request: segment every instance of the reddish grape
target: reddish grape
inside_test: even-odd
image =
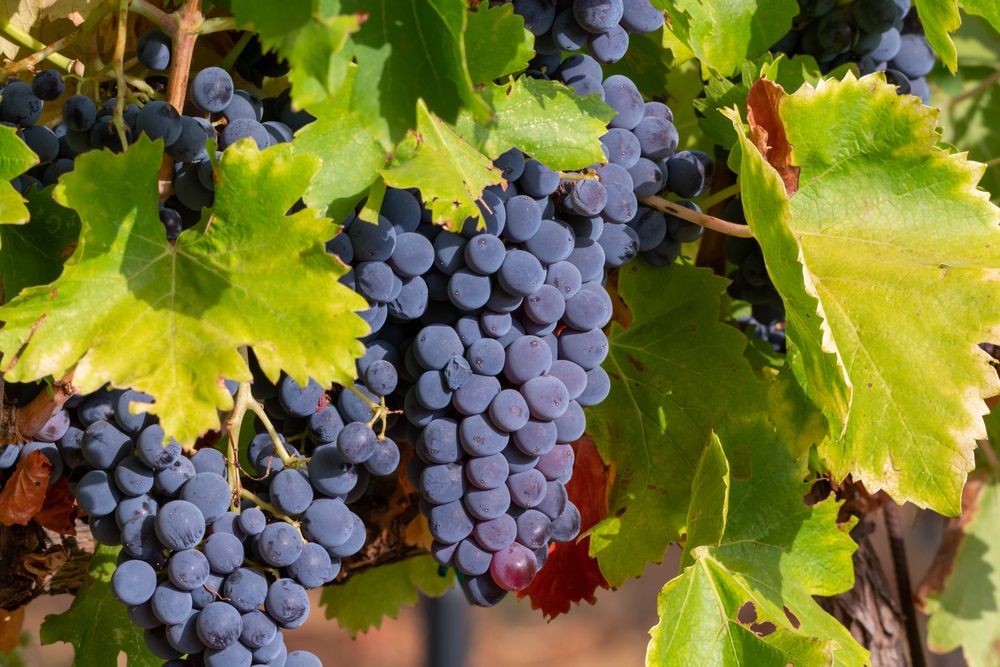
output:
[[[509,591],[517,591],[522,590],[530,584],[537,571],[537,561],[532,551],[517,542],[494,554],[490,568],[490,572],[493,578],[500,587]]]

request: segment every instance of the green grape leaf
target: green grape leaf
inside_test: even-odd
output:
[[[848,406],[843,428],[831,417],[831,437],[818,450],[834,477],[855,476],[871,492],[883,489],[899,502],[910,501],[949,515],[960,512],[960,492],[973,462],[975,439],[983,437],[984,398],[1000,393],[1000,382],[978,342],[996,342],[1000,324],[999,261],[1000,212],[976,186],[984,168],[937,146],[937,112],[910,96],[898,96],[879,73],[857,80],[849,73],[844,81],[827,80],[789,95],[772,83],[757,82],[759,96],[751,104],[752,142],[736,122],[741,138],[741,179],[745,214],[763,249],[771,277],[784,300],[789,320],[788,340],[799,348],[802,363],[789,363],[809,397],[829,418]],[[754,142],[768,145],[766,162]],[[923,384],[914,380],[919,375],[934,379]],[[928,362],[935,359],[949,359],[945,365]],[[847,378],[836,377],[839,366]]]
[[[252,345],[264,372],[276,382],[281,368],[302,384],[311,376],[324,385],[353,381],[354,359],[364,351],[358,339],[368,328],[353,312],[367,307],[362,298],[336,281],[346,269],[323,249],[331,233],[330,221],[309,208],[287,216],[318,164],[317,158],[293,155],[285,143],[259,153],[249,140],[228,147],[218,166],[215,204],[198,226],[183,232],[174,245],[167,242],[158,216],[157,173],[162,157],[162,143],[140,138],[125,154],[95,151],[78,157],[75,170],[64,176],[55,191],[56,200],[79,213],[84,229],[79,244],[58,279],[49,285],[32,287],[0,309],[0,342],[6,379],[19,382],[74,373],[73,384],[86,394],[106,384],[143,390],[156,398],[149,411],[158,414],[166,432],[188,446],[203,432],[220,427],[218,411],[233,406],[222,379],[250,380],[250,373],[237,348]]]
[[[479,122],[470,113],[463,113],[455,128],[457,132],[487,155],[494,158],[515,146],[553,169],[560,170],[580,169],[596,162],[606,161],[599,138],[607,132],[607,123],[616,113],[596,95],[581,97],[568,87],[558,82],[523,77],[503,85],[487,85],[480,93],[493,109],[494,119],[486,123]]]
[[[485,187],[502,182],[501,172],[493,166],[490,159],[457,134],[454,129],[431,112],[422,100],[418,103],[417,128],[401,142],[390,167],[381,172],[388,186],[399,188],[416,187],[420,189],[425,206],[432,211],[434,221],[458,230],[467,218],[481,219],[481,214],[477,204]]]
[[[419,124],[418,100],[447,122],[454,123],[462,109],[469,109],[477,118],[489,118],[489,108],[476,93],[466,63],[466,44],[463,37],[467,24],[468,11],[465,0],[412,0],[400,3],[373,3],[368,0],[342,0],[345,10],[367,15],[367,20],[353,39],[353,52],[359,67],[358,79],[365,84],[354,88],[353,107],[385,146],[394,144]]]
[[[47,189],[43,192],[28,194],[28,208],[31,218],[30,225],[0,225],[0,302],[5,302],[8,295],[13,297],[26,287],[48,283],[58,278],[64,261],[72,254],[81,230],[79,216],[72,210],[59,205],[53,200],[51,190]]]
[[[731,482],[729,463],[717,435],[713,432],[697,466],[692,484],[691,501],[688,509],[685,546],[681,561],[681,568],[686,567],[694,562],[691,550],[694,546],[711,545],[718,545],[725,533],[728,510],[729,491]]]
[[[590,554],[598,559],[602,573],[613,587],[642,574],[648,561],[660,562],[670,541],[677,540],[686,521],[696,469],[715,419],[733,408],[752,409],[763,405],[764,394],[742,353],[747,341],[737,329],[719,322],[720,298],[727,281],[704,269],[688,267],[654,268],[638,261],[619,272],[618,292],[632,316],[629,327],[614,321],[609,338],[609,354],[603,365],[612,380],[608,399],[587,410],[591,434],[603,458],[612,466],[616,480],[608,496],[609,516],[592,530]]]
[[[343,83],[351,57],[345,49],[350,36],[358,31],[364,19],[364,12],[340,16],[339,3],[335,0],[313,0],[309,2],[277,3],[264,0],[233,0],[232,9],[234,15],[241,23],[250,25],[259,35],[265,49],[274,49],[287,60],[290,67],[288,77],[292,85],[293,100],[298,108],[309,107],[327,100]]]
[[[981,17],[990,23],[995,30],[1000,31],[1000,7],[995,0],[961,0],[961,7],[969,14]]]
[[[915,0],[915,6],[924,28],[927,40],[949,70],[955,72],[957,68],[957,52],[949,34],[958,29],[961,24],[961,19],[957,0]]]
[[[362,573],[352,575],[345,583],[324,588],[320,597],[320,605],[326,606],[325,613],[327,619],[336,618],[339,625],[353,637],[372,628],[380,628],[384,617],[397,618],[402,606],[417,604],[418,590],[431,597],[440,597],[455,584],[454,569],[449,569],[442,575],[442,569],[430,555],[423,555],[380,566]]]
[[[848,532],[852,524],[837,525],[838,503],[832,497],[810,508],[801,500],[809,487],[764,418],[759,418],[742,423],[723,418],[718,433],[729,466],[712,465],[718,488],[724,480],[718,477],[728,470],[730,482],[728,511],[717,501],[716,512],[725,514],[724,532],[705,536],[713,538],[702,545],[690,540],[685,552],[693,562],[663,588],[658,600],[659,624],[652,629],[646,660],[648,666],[694,665],[838,665],[851,666],[867,664],[868,653],[835,618],[827,614],[811,596],[832,595],[851,589],[853,582],[852,554],[856,547]]]
[[[787,447],[794,460],[802,462],[813,446],[819,446],[829,436],[830,430],[828,421],[806,394],[791,369],[787,366],[778,373],[770,384],[768,393],[769,419],[774,426],[778,437]],[[800,352],[794,345],[788,352],[792,357]]]
[[[38,156],[18,137],[15,129],[7,126],[0,126],[0,225],[15,224],[22,224],[28,221],[29,213],[22,197],[8,181],[20,175],[30,168],[38,163]]]
[[[798,4],[793,0],[679,0],[671,3],[657,2],[658,7],[665,4],[675,40],[689,47],[704,65],[722,77],[729,77],[738,72],[745,59],[758,57],[789,32],[792,26],[792,19],[798,12]]]
[[[98,546],[93,555],[85,578],[69,609],[61,614],[46,616],[39,630],[40,643],[46,645],[62,642],[72,645],[75,653],[73,663],[74,667],[104,667],[117,664],[120,654],[125,654],[127,667],[159,667],[164,661],[153,656],[146,647],[143,637],[143,631],[134,625],[129,618],[126,607],[111,595],[110,581],[115,568],[119,548]]]
[[[387,164],[387,157],[380,144],[353,110],[349,109],[349,100],[355,84],[357,68],[352,65],[340,90],[331,100],[320,103],[309,109],[317,119],[297,132],[292,143],[293,153],[315,155],[323,161],[323,168],[317,170],[303,198],[307,205],[322,211],[336,221],[343,221],[376,180],[380,169]]]
[[[468,24],[464,36],[467,64],[471,80],[475,84],[484,84],[509,74],[526,70],[533,55],[534,36],[524,28],[524,18],[514,13],[514,6],[509,4],[490,7],[484,2],[476,11],[467,13]]]
[[[924,611],[931,615],[927,626],[929,648],[935,652],[946,653],[961,647],[967,664],[971,667],[997,667],[1000,663],[1000,653],[996,650],[1000,643],[1000,530],[1000,475],[996,471],[980,480],[971,480],[965,491],[969,499],[961,518],[960,541],[948,565],[942,588],[927,597]]]

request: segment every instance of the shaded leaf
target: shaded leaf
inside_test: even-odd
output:
[[[316,0],[310,2],[278,3],[253,0],[233,0],[232,11],[239,21],[250,24],[259,35],[265,49],[274,49],[287,60],[291,68],[288,77],[292,85],[292,96],[297,108],[310,107],[325,101],[339,89],[346,75],[351,56],[343,50],[350,36],[358,31],[364,19],[363,13],[340,15],[339,3]]]
[[[119,655],[125,653],[127,667],[160,667],[164,661],[153,656],[148,650],[143,639],[143,630],[134,625],[129,618],[126,607],[111,596],[110,580],[114,571],[119,548],[97,546],[83,582],[69,609],[61,614],[46,616],[39,631],[39,638],[43,645],[63,642],[71,645],[75,652],[73,664],[77,667],[104,667],[118,664]]]
[[[534,55],[534,36],[524,28],[524,19],[515,13],[511,4],[490,7],[484,2],[476,11],[467,13],[468,24],[464,36],[467,64],[471,80],[475,84],[483,84],[506,75],[527,69],[528,62]]]
[[[585,600],[592,605],[597,602],[595,593],[598,588],[608,588],[608,584],[601,572],[597,560],[589,555],[589,537],[584,534],[608,514],[607,499],[608,472],[592,440],[586,436],[573,444],[575,455],[573,475],[566,487],[569,500],[580,509],[582,538],[568,542],[555,543],[550,546],[546,564],[527,588],[517,594],[518,598],[530,597],[532,609],[541,610],[545,616],[551,618],[570,611],[572,604]]]
[[[653,630],[645,664],[650,666],[691,665],[860,665],[867,664],[868,654],[839,622],[822,610],[812,595],[832,595],[850,589],[853,584],[852,554],[856,546],[849,534],[850,525],[837,526],[838,503],[831,498],[809,508],[802,499],[808,488],[785,449],[762,418],[744,424],[723,418],[718,435],[729,464],[731,482],[728,509],[716,508],[727,516],[721,538],[713,531],[707,544],[688,543],[687,550],[694,562],[664,587],[658,599],[659,623]],[[723,468],[713,463],[710,469],[722,474]]]
[[[936,562],[930,574],[935,584],[930,590],[921,588],[926,598],[925,611],[931,615],[928,624],[928,646],[935,652],[946,653],[961,647],[967,664],[971,667],[997,667],[1000,663],[1000,533],[1000,475],[995,473],[985,477],[981,482],[971,482],[967,485],[966,502],[961,519],[953,520],[943,543],[950,548],[946,560]]]
[[[26,526],[42,508],[44,504],[51,467],[51,463],[44,453],[36,450],[20,457],[15,470],[5,484],[0,494],[0,524],[9,526],[14,525]]]
[[[47,189],[43,192],[28,194],[28,208],[31,218],[30,224],[22,225],[0,226],[0,294],[14,296],[24,288],[50,282],[58,277],[63,264],[75,249],[81,227],[79,218],[75,211],[61,206],[54,201],[51,190]]]
[[[232,398],[220,379],[250,380],[250,373],[237,348],[252,344],[262,369],[276,382],[281,368],[303,385],[310,376],[323,384],[351,382],[355,372],[353,360],[363,350],[356,338],[367,333],[366,324],[352,312],[365,308],[363,299],[336,281],[345,268],[322,247],[331,230],[330,222],[309,208],[286,216],[315,171],[318,160],[304,155],[292,156],[290,147],[283,144],[259,153],[249,141],[227,148],[218,168],[214,206],[199,226],[185,231],[174,245],[167,242],[159,218],[155,175],[161,161],[162,144],[140,139],[123,155],[94,151],[78,158],[75,171],[64,176],[55,193],[57,200],[78,212],[85,228],[80,243],[60,278],[50,285],[30,288],[0,310],[5,325],[0,334],[7,379],[19,382],[74,372],[74,384],[85,394],[108,384],[149,392],[157,401],[148,408],[159,415],[166,433],[189,445],[203,432],[220,428],[218,410],[232,406]]]
[[[501,172],[493,166],[489,158],[457,134],[450,126],[433,114],[421,100],[418,105],[417,129],[409,134],[400,145],[390,167],[381,173],[389,186],[402,189],[412,187],[420,188],[424,205],[432,211],[434,222],[459,228],[467,218],[481,219],[481,214],[477,204],[485,187],[502,182]]]
[[[600,137],[607,132],[607,124],[615,112],[596,95],[580,97],[568,87],[558,82],[522,77],[503,85],[487,85],[481,92],[484,99],[493,107],[494,118],[490,123],[479,123],[468,112],[462,116],[456,126],[456,131],[487,155],[494,158],[513,147],[517,147],[553,169],[560,170],[580,169],[594,163],[607,160],[601,149]]]
[[[843,82],[832,80],[773,97],[776,116],[792,148],[792,164],[801,170],[797,192],[790,197],[751,141],[742,136],[742,188],[746,215],[762,246],[771,277],[784,299],[789,319],[789,340],[816,363],[789,364],[810,398],[828,415],[841,408],[829,397],[850,396],[843,434],[832,418],[833,436],[818,451],[838,480],[850,473],[872,493],[883,488],[898,502],[910,501],[951,515],[960,511],[960,491],[973,462],[975,440],[983,436],[984,397],[1000,393],[1000,381],[977,343],[996,341],[1000,323],[1000,259],[1000,212],[976,186],[984,168],[937,147],[936,112],[909,96],[898,96],[879,73],[856,80],[850,73]],[[830,356],[839,354],[849,381],[838,383]],[[935,378],[933,383],[914,382],[922,375]],[[819,318],[824,320],[824,336],[817,335]]]
[[[648,561],[660,562],[670,541],[677,540],[686,521],[695,473],[714,421],[729,410],[762,408],[765,396],[742,353],[747,341],[738,330],[719,322],[720,296],[727,282],[707,270],[681,266],[661,270],[638,262],[621,269],[617,290],[633,318],[629,329],[613,322],[609,339],[609,354],[603,366],[612,378],[610,395],[603,403],[588,410],[588,424],[596,445],[615,472],[616,482],[609,492],[609,516],[591,532],[591,554],[598,558],[603,574],[614,588],[643,572]]]
[[[345,583],[324,588],[320,597],[320,604],[326,607],[325,612],[326,618],[336,618],[339,625],[350,633],[352,637],[371,628],[380,628],[384,617],[397,618],[402,604],[413,605],[418,601],[418,590],[431,597],[439,597],[454,585],[454,570],[449,570],[443,574],[440,567],[429,554],[389,564],[351,576]]]
[[[914,0],[915,6],[924,28],[926,38],[948,69],[954,72],[957,67],[957,52],[949,34],[958,29],[961,24],[961,17],[959,13],[957,0]]]
[[[692,548],[705,545],[717,546],[725,533],[729,502],[730,478],[729,464],[717,435],[713,432],[699,460],[692,484],[691,502],[688,509],[685,545],[681,560],[682,569],[693,563]]]
[[[355,87],[352,106],[384,145],[396,143],[410,130],[422,122],[418,106],[418,99],[437,116],[450,123],[455,122],[461,110],[468,109],[478,118],[488,117],[489,107],[477,96],[465,61],[466,47],[463,37],[468,13],[465,0],[412,0],[400,3],[372,3],[367,0],[342,0],[343,11],[369,16],[353,39],[353,52],[359,67],[359,78],[365,85]]]

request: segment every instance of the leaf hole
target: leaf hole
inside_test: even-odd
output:
[[[797,630],[801,627],[801,621],[797,617],[787,606],[783,606],[783,610],[787,618],[793,627],[793,628]]]
[[[764,622],[751,624],[749,629],[760,637],[765,637],[775,632],[778,626],[772,622],[766,621]]]
[[[752,601],[746,601],[740,608],[737,614],[737,620],[744,625],[749,625],[755,623],[758,617],[756,606]]]

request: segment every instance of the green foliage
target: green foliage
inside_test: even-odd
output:
[[[674,1],[656,0],[655,5],[666,10],[670,19],[675,39],[688,46],[704,66],[721,76],[727,77],[737,73],[745,58],[755,58],[765,52],[791,29],[792,19],[799,11],[796,0],[680,0]]]
[[[699,467],[704,489],[712,475],[716,476],[710,496],[717,499],[713,531],[695,531],[685,548],[687,565],[680,576],[667,584],[659,596],[660,623],[652,629],[646,662],[648,666],[689,665],[866,665],[867,653],[844,627],[822,610],[812,595],[831,595],[850,589],[853,583],[852,554],[856,545],[847,532],[851,525],[837,526],[838,503],[831,498],[810,508],[802,502],[808,486],[766,423],[760,418],[744,423],[724,419],[709,451],[714,463]],[[707,500],[695,497],[691,503],[703,506]]]
[[[326,618],[336,618],[339,625],[349,632],[352,637],[371,628],[380,628],[384,617],[396,618],[403,604],[412,605],[418,601],[418,591],[432,597],[440,597],[455,584],[454,570],[450,569],[444,573],[431,556],[425,555],[381,566],[376,569],[355,575],[341,585],[325,588],[320,596],[320,604],[326,607]]]
[[[418,127],[399,146],[391,166],[382,172],[386,183],[397,188],[417,187],[421,189],[425,205],[431,210],[435,221],[455,229],[460,227],[467,218],[481,219],[481,215],[476,203],[480,198],[484,188],[502,181],[500,170],[492,166],[491,160],[478,151],[441,119],[434,115],[421,100],[418,105]]]
[[[944,588],[929,598],[925,610],[931,615],[928,625],[928,644],[935,651],[944,653],[962,647],[967,664],[971,667],[997,667],[1000,663],[997,647],[1000,642],[1000,610],[997,605],[1000,586],[1000,511],[1000,474],[995,472],[985,477],[973,504],[965,509],[970,516],[963,518],[963,534],[950,574],[944,582]]]
[[[971,466],[975,439],[983,435],[981,415],[986,411],[981,398],[999,393],[1000,383],[976,344],[996,339],[1000,304],[995,278],[1000,212],[976,186],[983,168],[937,147],[936,113],[911,97],[900,97],[876,75],[857,80],[849,75],[843,83],[828,79],[815,88],[807,87],[775,102],[797,168],[797,191],[789,198],[775,172],[746,138],[742,138],[742,187],[753,195],[743,201],[749,222],[760,238],[772,277],[787,306],[790,338],[802,349],[803,363],[795,367],[801,384],[834,425],[834,438],[819,451],[837,479],[851,473],[871,491],[883,488],[899,502],[908,500],[951,515],[960,512],[960,491]],[[936,381],[926,385],[913,382],[925,360]],[[828,406],[848,407],[842,434]],[[805,318],[824,326],[806,329],[799,323]],[[806,352],[826,351],[810,363]],[[847,403],[832,404],[831,396],[847,398]]]
[[[726,283],[705,270],[686,267],[659,269],[635,262],[620,272],[618,290],[632,317],[628,326],[613,322],[609,339],[609,356],[604,365],[612,380],[611,393],[603,403],[588,410],[589,429],[603,458],[615,468],[616,482],[608,494],[609,516],[591,532],[591,554],[597,558],[606,579],[613,587],[642,574],[648,561],[660,562],[669,542],[678,539],[687,515],[696,470],[713,424],[717,417],[737,408],[750,410],[760,405],[763,395],[741,351],[747,342],[737,330],[718,322],[719,297]]]
[[[117,664],[119,655],[125,653],[127,667],[159,667],[164,662],[148,652],[143,639],[143,631],[131,623],[126,608],[111,595],[110,582],[120,548],[97,546],[79,592],[68,610],[60,614],[47,616],[39,632],[40,642],[45,645],[63,641],[74,647],[74,667],[104,667]]]
[[[424,108],[447,122],[454,122],[462,109],[468,109],[478,118],[488,117],[489,109],[476,93],[466,60],[464,33],[467,23],[467,9],[464,0],[415,0],[403,3],[372,3],[365,0],[343,0],[344,11],[367,15],[367,19],[354,39],[352,52],[358,63],[360,80],[364,85],[355,87],[352,106],[385,146],[397,142],[424,119],[417,100],[423,100]],[[497,57],[503,59],[502,51]]]
[[[493,110],[493,119],[487,123],[478,122],[471,114],[463,114],[455,128],[460,135],[493,159],[514,146],[554,169],[567,170],[580,169],[605,159],[599,138],[606,132],[606,124],[616,113],[595,95],[579,97],[568,87],[558,82],[521,78],[503,85],[488,85],[480,92]]]
[[[305,203],[324,212],[336,221],[343,221],[378,177],[379,171],[388,160],[380,144],[363,122],[357,113],[349,108],[349,102],[356,80],[357,68],[352,65],[338,95],[310,108],[317,120],[303,128],[297,135],[292,145],[293,153],[317,156],[322,160],[322,168],[316,171],[304,196]]]
[[[0,126],[0,225],[15,224],[22,224],[28,221],[29,215],[22,198],[8,181],[18,176],[31,167],[38,163],[38,158],[24,143],[17,135],[14,128]]]
[[[351,381],[366,325],[352,312],[364,308],[363,299],[335,281],[343,270],[321,245],[332,234],[329,223],[310,209],[286,217],[317,165],[315,158],[292,156],[289,146],[278,146],[260,153],[247,142],[228,149],[220,163],[215,205],[199,227],[185,231],[174,245],[166,241],[157,212],[156,177],[163,145],[140,139],[126,154],[92,153],[79,157],[75,171],[65,176],[54,194],[60,203],[79,212],[84,232],[61,277],[49,285],[30,288],[0,310],[5,325],[0,334],[8,379],[23,381],[63,376],[75,369],[74,384],[87,393],[107,384],[147,391],[157,399],[149,410],[159,414],[166,433],[189,445],[203,432],[219,427],[218,410],[233,406],[223,379],[249,380],[249,370],[236,348],[252,344],[263,369],[275,381],[282,369],[302,383],[310,376],[323,383]]]
[[[524,28],[524,19],[514,13],[513,5],[502,5],[491,8],[484,4],[466,15],[468,22],[464,37],[469,75],[474,84],[484,84],[508,74],[523,71],[534,54],[533,48],[534,36]]]

